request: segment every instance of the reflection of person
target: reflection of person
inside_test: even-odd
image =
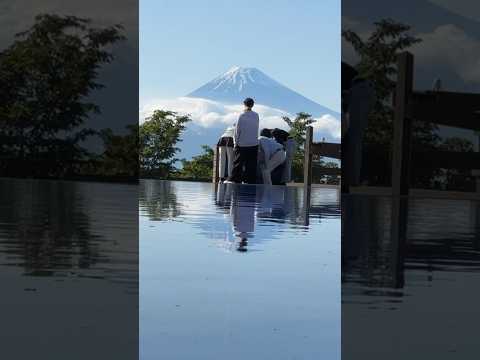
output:
[[[254,99],[248,98],[244,100],[245,110],[240,116],[235,127],[234,138],[234,151],[233,170],[228,182],[240,183],[245,182],[251,184],[256,183],[256,171],[257,163],[258,141],[259,117],[256,112],[252,111],[252,107],[254,106]]]
[[[227,128],[221,137],[217,144],[219,152],[219,172],[221,181],[225,180],[225,178],[229,178],[232,174],[233,164],[234,131],[235,131],[234,125]]]
[[[243,187],[234,190],[231,209],[231,215],[234,233],[239,241],[237,250],[245,252],[249,237],[253,236],[255,225],[255,209],[256,187]]]
[[[237,251],[242,252],[246,252],[247,250],[248,242],[247,238],[241,238],[239,242],[238,243],[237,247]]]
[[[271,175],[272,171],[280,165],[285,162],[286,156],[283,146],[273,139],[271,136],[270,130],[264,128],[261,133],[259,138],[260,162],[260,168],[262,172],[263,182],[264,184],[271,185],[272,183]]]
[[[220,184],[218,187],[217,192],[215,196],[215,201],[217,205],[222,207],[225,208],[230,208],[231,197],[232,189],[232,185],[229,184],[223,185]]]

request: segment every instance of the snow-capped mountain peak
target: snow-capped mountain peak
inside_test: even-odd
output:
[[[233,66],[229,70],[187,95],[189,97],[203,98],[229,104],[241,104],[246,97],[252,97],[256,103],[283,110],[291,114],[303,111],[309,113],[314,116],[319,116],[329,114],[339,119],[339,114],[313,101],[290,89],[271,78],[260,70],[254,67],[247,67]]]
[[[250,83],[262,83],[264,86],[270,82],[272,85],[276,82],[272,79],[270,79],[258,69],[251,67],[246,67],[234,66],[228,70],[228,71],[221,75],[216,78],[206,85],[210,85],[213,90],[228,91],[228,89],[236,89],[240,92]]]

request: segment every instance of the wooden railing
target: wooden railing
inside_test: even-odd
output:
[[[214,148],[213,161],[213,169],[212,182],[215,184],[217,184],[219,180],[219,161],[219,151],[218,146],[215,146]]]
[[[305,155],[304,162],[304,206],[307,210],[309,207],[311,196],[311,188],[313,171],[312,166],[313,155],[318,155],[324,157],[328,157],[340,160],[341,158],[341,144],[335,143],[322,142],[314,143],[313,140],[313,127],[308,126],[306,132],[306,136],[304,150]],[[323,168],[322,171],[325,175],[339,175],[342,171],[338,168]]]
[[[411,170],[413,161],[419,165],[428,165],[440,168],[455,168],[472,170],[473,176],[480,167],[480,152],[461,152],[441,151],[419,152],[412,154],[411,144],[412,130],[412,120],[431,122],[437,124],[478,131],[480,130],[480,94],[458,93],[443,91],[413,92],[413,55],[405,51],[398,58],[398,76],[395,94],[394,111],[395,109],[392,169],[392,195],[408,195],[411,181]]]

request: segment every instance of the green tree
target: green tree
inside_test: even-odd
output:
[[[391,19],[383,19],[374,23],[374,29],[368,38],[364,40],[354,31],[347,29],[342,30],[342,37],[351,44],[360,59],[355,67],[360,76],[367,78],[373,83],[376,95],[376,100],[369,116],[369,124],[365,132],[364,142],[369,155],[365,160],[365,165],[369,174],[369,181],[372,185],[377,182],[384,185],[389,182],[390,171],[382,172],[377,172],[385,167],[384,161],[390,158],[393,133],[394,110],[392,104],[398,70],[397,65],[398,55],[423,40],[409,34],[410,26],[395,21]],[[412,147],[413,151],[422,150],[433,150],[438,147],[440,139],[437,132],[438,128],[434,123],[413,120],[412,125]],[[435,169],[414,169],[415,177],[412,185],[419,187],[427,186],[438,173]],[[377,154],[383,154],[379,158]]]
[[[119,25],[103,28],[94,28],[89,20],[73,16],[39,15],[30,29],[16,35],[15,41],[0,54],[0,77],[2,84],[9,84],[0,88],[0,136],[1,140],[0,152],[3,159],[16,159],[12,162],[3,163],[3,172],[16,175],[28,164],[40,175],[59,176],[71,173],[74,169],[74,162],[85,158],[88,153],[81,145],[82,141],[95,133],[92,129],[83,127],[85,121],[91,114],[100,112],[99,107],[87,99],[92,91],[100,89],[104,86],[97,82],[99,68],[113,60],[113,55],[106,48],[124,38]]]
[[[298,182],[304,181],[303,180],[304,147],[307,127],[313,124],[315,120],[310,114],[303,112],[299,112],[293,120],[286,116],[282,118],[286,122],[290,129],[289,132],[290,136],[294,139],[297,145],[297,150],[294,156],[292,167],[292,180]]]
[[[368,38],[364,40],[354,31],[347,29],[342,30],[342,37],[351,44],[360,59],[355,67],[360,76],[367,78],[373,83],[376,95],[376,101],[369,118],[369,125],[364,138],[367,143],[389,145],[393,136],[393,116],[392,99],[396,84],[397,68],[397,59],[399,54],[422,40],[409,34],[410,26],[395,21],[391,19],[383,19],[374,23],[374,29]],[[435,130],[438,129],[433,124],[425,122],[413,122],[414,143],[423,146],[431,146],[436,144],[438,140]]]
[[[203,153],[197,156],[195,156],[190,160],[182,159],[182,168],[180,172],[180,177],[187,179],[191,179],[209,181],[212,179],[213,173],[213,160],[214,152],[212,148],[206,144],[202,146]]]
[[[295,141],[299,147],[299,151],[303,151],[303,147],[305,142],[306,131],[307,127],[314,123],[315,121],[310,114],[303,112],[299,112],[293,120],[286,116],[283,117],[283,120],[286,122],[290,129],[289,134]]]
[[[174,163],[179,160],[174,156],[180,149],[175,145],[182,140],[180,138],[182,133],[185,129],[185,124],[191,120],[189,116],[181,116],[172,111],[155,110],[151,116],[147,118],[145,122],[140,125],[139,133],[140,157],[140,168],[143,174],[149,174],[167,178],[174,169]]]
[[[101,174],[111,176],[124,176],[132,178],[138,178],[138,165],[139,159],[138,155],[139,133],[139,125],[129,125],[127,128],[129,132],[125,135],[115,135],[111,129],[104,129],[100,132],[100,136],[104,143],[104,151],[100,158],[100,170]]]

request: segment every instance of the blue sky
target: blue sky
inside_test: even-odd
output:
[[[276,80],[307,97],[336,111],[340,111],[340,31],[341,25],[340,0],[308,0],[301,1],[269,0],[255,1],[211,0],[207,1],[189,0],[141,0],[140,5],[140,106],[155,98],[173,98],[185,95],[235,65],[257,67]]]

